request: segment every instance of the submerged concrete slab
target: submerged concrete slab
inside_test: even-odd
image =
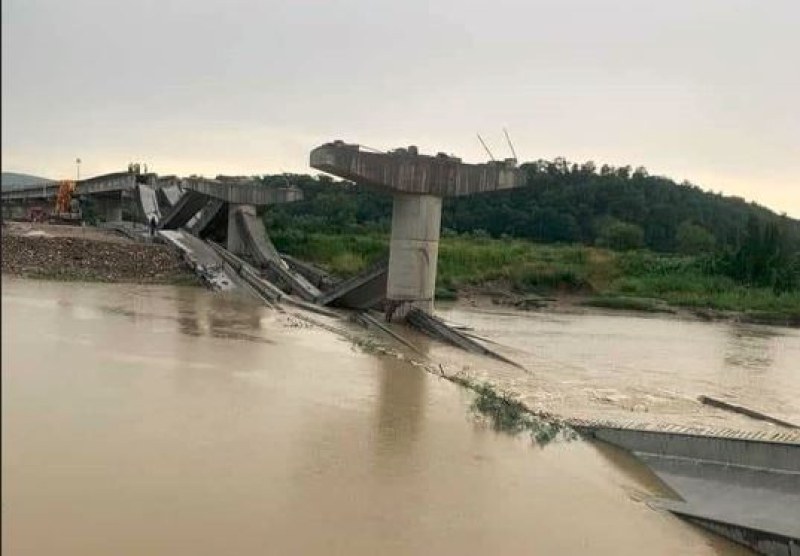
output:
[[[700,514],[689,505],[681,502],[665,501],[660,504],[662,508],[671,512],[697,525],[752,549],[757,553],[772,556],[800,556],[800,539],[789,537],[754,528],[751,525],[711,519],[707,515]]]
[[[453,327],[447,324],[441,319],[418,308],[414,307],[405,315],[406,322],[423,333],[433,338],[450,344],[469,352],[488,356],[524,370],[521,365],[490,349]]]
[[[513,161],[493,162],[482,164],[465,164],[458,158],[445,155],[428,156],[418,154],[416,148],[400,149],[387,153],[365,151],[358,146],[336,141],[316,148],[311,152],[310,163],[312,167],[352,181],[391,193],[433,195],[441,197],[466,195],[496,191],[523,186],[524,176]]]
[[[222,258],[229,262],[231,267],[260,297],[265,302],[271,304],[279,302],[287,303],[299,308],[325,315],[330,317],[339,318],[338,314],[330,310],[291,295],[286,295],[274,284],[264,278],[257,269],[245,261],[214,242],[208,241],[208,245],[214,249]],[[279,306],[275,307],[280,310]]]
[[[667,455],[673,457],[689,458],[699,461],[712,461],[727,465],[742,465],[800,473],[800,444],[792,441],[767,440],[753,434],[752,438],[743,438],[715,436],[685,432],[679,427],[672,431],[646,430],[600,425],[585,425],[578,423],[575,428],[593,437],[622,447],[635,453]],[[788,439],[800,438],[796,433],[789,432]]]
[[[262,277],[257,269],[253,267],[247,262],[229,251],[222,246],[210,240],[206,240],[206,244],[214,250],[237,274],[246,283],[253,289],[258,297],[268,305],[273,306],[285,298],[285,293],[276,286]]]
[[[677,429],[673,432],[656,431],[577,423],[572,425],[582,434],[628,449],[670,487],[682,500],[658,500],[656,505],[696,522],[764,554],[795,554],[800,546],[800,443],[792,441],[769,441],[754,437],[714,436],[694,434]]]
[[[180,250],[189,264],[207,285],[213,289],[222,291],[236,289],[237,281],[235,274],[227,269],[225,261],[208,245],[202,240],[182,230],[161,230],[157,234],[167,242]]]
[[[289,291],[303,299],[305,301],[314,302],[322,293],[302,275],[292,270],[285,262],[281,261],[270,260],[264,268],[264,272],[274,281]]]
[[[305,277],[311,283],[321,291],[326,292],[331,291],[342,281],[326,271],[310,263],[298,259],[281,252],[280,256],[289,266],[289,268]]]

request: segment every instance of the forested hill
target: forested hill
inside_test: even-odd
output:
[[[526,238],[540,242],[582,243],[620,248],[647,247],[656,251],[697,253],[738,246],[753,226],[776,231],[792,252],[800,248],[800,222],[739,198],[708,192],[688,183],[679,184],[665,177],[650,176],[644,168],[596,166],[592,163],[574,164],[561,158],[551,161],[541,160],[521,166],[527,177],[527,187],[495,193],[445,200],[441,223],[445,231]],[[352,184],[333,184],[329,178],[298,175],[290,179],[305,191],[304,202],[272,208],[268,215],[268,224],[272,226],[334,232],[373,229],[388,230],[391,214],[391,196],[373,192]],[[264,176],[266,183],[282,183],[286,179],[282,176]]]

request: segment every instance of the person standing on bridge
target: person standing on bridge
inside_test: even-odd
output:
[[[151,216],[149,223],[149,229],[151,238],[152,237],[154,236],[157,225],[156,221],[155,216]]]

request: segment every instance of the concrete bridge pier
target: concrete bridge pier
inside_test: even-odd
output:
[[[393,211],[387,284],[388,314],[392,317],[404,318],[411,307],[417,307],[429,313],[433,312],[441,217],[442,198],[434,195],[396,194],[393,197]]]
[[[518,187],[524,184],[524,175],[516,166],[516,160],[494,161],[484,164],[468,164],[455,157],[442,153],[432,156],[420,155],[416,146],[384,152],[361,148],[357,145],[335,141],[315,148],[310,155],[310,163],[312,167],[393,196],[393,220],[387,282],[387,318],[405,318],[411,308],[416,307],[427,313],[433,313],[433,307],[442,203],[442,198],[493,192]]]
[[[256,206],[252,204],[248,204],[230,203],[228,209],[227,240],[227,249],[231,252],[237,255],[245,255],[249,254],[249,250],[244,238],[243,238],[237,223],[237,213],[241,212],[249,216],[256,217]]]
[[[97,215],[101,221],[108,222],[122,222],[122,200],[120,192],[116,192],[108,195],[95,195],[95,208]]]

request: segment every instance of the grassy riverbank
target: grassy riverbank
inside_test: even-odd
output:
[[[505,293],[523,300],[546,296],[566,295],[577,296],[587,305],[629,310],[668,311],[672,307],[749,313],[754,321],[800,323],[800,292],[777,294],[770,288],[750,287],[711,271],[703,257],[658,254],[647,251],[617,252],[599,248],[574,245],[542,245],[523,240],[457,236],[442,238],[439,251],[437,297],[441,299],[453,299],[467,292],[483,292],[491,295]],[[317,264],[342,277],[354,274],[388,253],[388,236],[375,234],[306,234],[290,230],[270,233],[276,245],[282,251]]]

